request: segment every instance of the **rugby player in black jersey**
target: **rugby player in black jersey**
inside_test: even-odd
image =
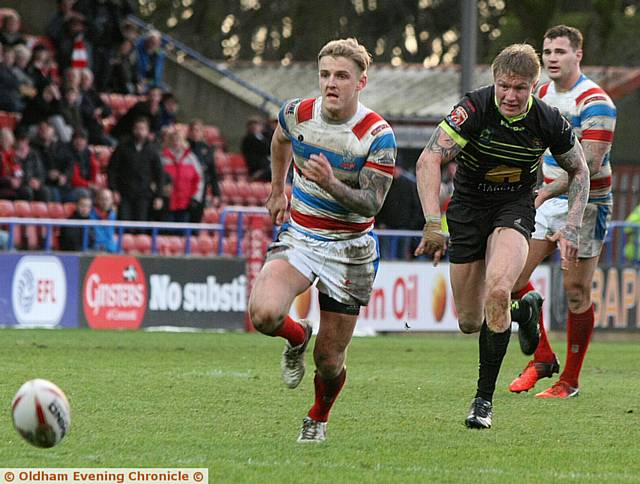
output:
[[[509,342],[512,319],[520,324],[520,342],[523,352],[532,354],[538,342],[537,326],[542,304],[540,294],[531,293],[512,305],[510,294],[527,258],[531,234],[534,229],[534,191],[537,170],[544,152],[548,147],[559,164],[568,174],[568,214],[565,226],[560,232],[559,244],[563,263],[576,264],[579,231],[589,192],[589,173],[582,149],[569,124],[558,111],[532,96],[540,73],[540,62],[534,49],[526,44],[514,44],[501,51],[492,63],[494,84],[466,94],[435,130],[417,162],[418,189],[426,221],[422,239],[414,255],[432,254],[435,264],[445,254],[447,240],[441,230],[441,217],[438,198],[441,166],[454,159],[458,164],[453,195],[448,208],[450,278],[461,331],[465,333],[479,332],[479,375],[476,394],[465,422],[468,428],[491,428],[493,412],[492,400],[498,374]]]

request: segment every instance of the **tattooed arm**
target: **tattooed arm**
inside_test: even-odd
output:
[[[304,176],[313,181],[330,194],[345,207],[360,215],[367,217],[374,217],[380,210],[393,180],[393,178],[374,169],[364,167],[359,173],[359,188],[353,188],[342,182],[335,177],[328,159],[322,154],[312,154],[301,169]],[[385,159],[380,160],[382,165],[393,166],[394,161],[393,156],[390,152]]]
[[[461,151],[461,147],[444,131],[440,127],[436,127],[419,158],[416,165],[417,186],[420,200],[426,221],[431,217],[440,217],[440,207],[439,198],[441,179],[441,166],[454,159],[457,154]]]
[[[591,177],[600,172],[605,155],[610,151],[611,143],[598,141],[584,140],[581,144],[589,171]],[[536,202],[536,208],[547,200],[562,194],[566,193],[569,185],[569,178],[567,173],[564,173],[551,183],[545,185],[539,190]]]
[[[426,223],[423,230],[423,236],[415,252],[416,256],[427,254],[432,255],[436,266],[446,249],[446,240],[441,231],[441,221],[439,197],[441,178],[441,165],[454,159],[457,154],[461,151],[461,147],[444,131],[439,127],[437,127],[420,156],[416,165],[417,185],[420,200]]]
[[[575,143],[573,147],[566,153],[556,156],[556,161],[568,173],[568,211],[566,223],[564,228],[560,230],[559,239],[562,258],[568,260],[577,261],[577,251],[579,240],[579,233],[585,208],[588,200],[589,192],[589,170],[581,147],[579,143]],[[562,266],[564,270],[568,267]]]

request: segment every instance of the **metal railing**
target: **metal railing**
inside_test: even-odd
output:
[[[201,230],[223,233],[224,229],[223,224],[209,224],[187,223],[123,221],[62,219],[37,218],[0,217],[0,226],[8,226],[8,250],[13,250],[14,236],[16,226],[31,226],[42,227],[46,229],[45,233],[43,250],[49,252],[53,250],[53,229],[57,227],[77,227],[83,229],[83,238],[82,251],[89,250],[89,232],[92,227],[112,227],[116,228],[117,252],[122,252],[122,241],[126,230],[142,230],[150,232],[151,242],[151,254],[157,254],[157,239],[161,231],[175,231],[184,233],[185,237],[184,253],[188,256],[191,252],[190,241],[193,232]]]
[[[267,112],[266,106],[269,102],[279,109],[284,101],[277,98],[241,78],[231,71],[221,66],[213,60],[206,57],[198,51],[191,48],[185,44],[167,34],[160,32],[162,40],[162,44],[165,48],[172,47],[183,53],[188,57],[232,81],[260,97],[262,100],[261,110]],[[150,30],[155,28],[138,17],[133,15],[128,15],[128,20],[145,31]]]

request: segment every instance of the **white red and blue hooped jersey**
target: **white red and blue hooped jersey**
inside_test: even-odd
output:
[[[396,154],[396,140],[391,127],[381,116],[359,103],[356,113],[351,119],[343,123],[335,124],[325,121],[321,115],[321,98],[297,99],[286,102],[279,113],[279,125],[292,144],[294,171],[290,227],[314,238],[322,240],[343,240],[356,238],[372,230],[375,218],[358,214],[343,205],[314,182],[302,176],[300,169],[312,154],[323,153],[329,161],[337,179],[354,188],[358,188],[360,171],[365,168],[375,170],[389,178],[393,177]]]
[[[592,140],[612,143],[613,139],[616,121],[616,108],[613,102],[606,92],[593,81],[582,74],[575,84],[570,90],[559,92],[555,90],[555,83],[549,82],[542,84],[538,90],[537,95],[547,103],[558,108],[563,115],[570,121],[576,135],[580,141]],[[610,150],[604,157],[601,168],[598,173],[591,176],[589,202],[601,205],[612,205]],[[549,184],[565,171],[558,164],[548,150],[544,156],[543,168],[544,182]],[[561,198],[568,198],[564,194]]]

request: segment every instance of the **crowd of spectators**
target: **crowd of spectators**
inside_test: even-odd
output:
[[[203,121],[193,119],[187,132],[175,128],[180,104],[163,81],[165,54],[160,33],[152,30],[142,34],[126,18],[134,10],[128,0],[60,0],[46,27],[46,37],[35,37],[22,33],[20,15],[12,9],[0,9],[0,110],[18,114],[19,121],[13,129],[6,127],[0,129],[0,199],[52,202],[75,202],[77,207],[73,218],[152,221],[200,222],[206,205],[219,203],[220,190],[214,162],[214,148],[205,142]],[[124,113],[113,113],[103,93],[134,95],[140,99]],[[114,250],[112,231],[92,230],[90,246],[108,251]],[[81,247],[81,229],[67,228],[60,233],[61,248]],[[110,154],[107,166],[100,166],[95,146],[106,146]]]

